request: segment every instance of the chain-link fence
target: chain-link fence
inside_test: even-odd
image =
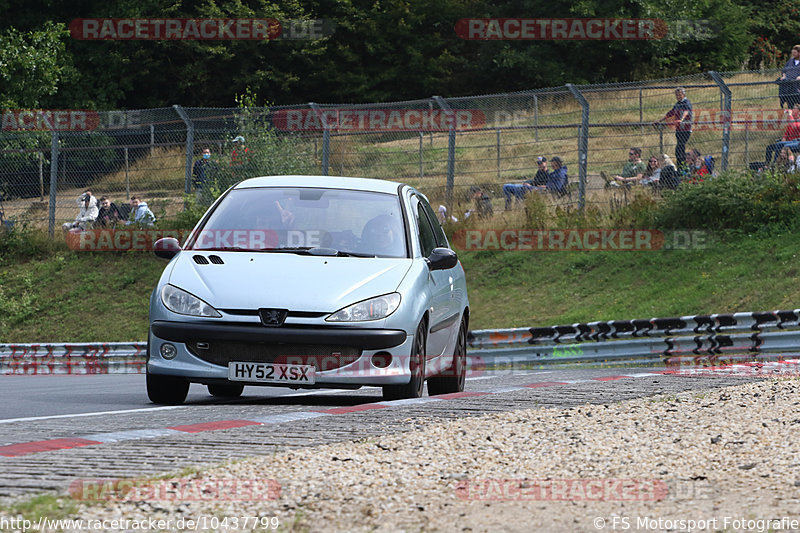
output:
[[[358,176],[404,181],[420,188],[434,201],[451,206],[470,202],[471,188],[477,185],[490,196],[496,212],[506,206],[502,185],[532,178],[537,170],[536,158],[559,156],[567,168],[568,182],[563,194],[545,195],[548,202],[579,210],[588,205],[613,208],[625,192],[607,188],[601,173],[618,174],[628,159],[628,147],[641,146],[644,161],[651,155],[676,154],[676,127],[669,122],[656,124],[675,103],[675,87],[684,87],[694,111],[694,126],[686,147],[714,157],[717,172],[732,168],[746,169],[764,166],[767,148],[783,135],[788,123],[782,107],[789,106],[778,70],[722,73],[711,72],[677,78],[615,84],[568,86],[507,94],[354,105],[316,105],[226,109],[173,107],[147,110],[102,112],[80,111],[27,112],[4,109],[0,134],[0,211],[5,218],[53,228],[76,217],[79,207],[75,201],[86,189],[124,205],[134,195],[148,202],[156,218],[172,217],[190,201],[207,202],[213,194],[246,177],[275,174],[313,174]],[[194,166],[206,147],[211,153],[208,169],[199,180]],[[198,180],[206,190],[195,195]],[[232,142],[241,135],[245,142]]]

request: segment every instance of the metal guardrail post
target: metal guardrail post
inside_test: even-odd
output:
[[[445,196],[445,202],[448,210],[452,211],[454,184],[455,148],[455,120],[453,116],[453,110],[445,100],[439,96],[432,97],[439,107],[451,118],[448,137],[448,150],[447,173]]]
[[[52,129],[50,168],[50,190],[49,205],[48,228],[49,236],[53,237],[54,235],[56,208],[57,177],[58,169],[59,143],[59,136],[57,130]]]
[[[421,130],[419,133],[419,177],[422,179],[424,176],[424,170],[423,163],[424,165],[423,152],[423,143],[424,135]]]
[[[187,128],[186,147],[185,180],[184,192],[189,195],[191,191],[192,164],[193,156],[194,132],[194,126],[191,120],[180,105],[175,104],[173,107],[178,115],[184,122]]]
[[[323,115],[321,110],[317,104],[313,102],[309,102],[309,105],[318,118],[323,128],[323,139],[321,169],[321,175],[327,176],[329,173],[330,145],[330,129],[326,119]]]
[[[727,170],[730,141],[730,133],[732,113],[732,94],[730,89],[725,83],[721,76],[717,72],[709,71],[708,73],[720,89],[721,109],[723,116],[724,123],[723,128],[722,147],[722,151],[720,167],[721,172]]]
[[[501,129],[497,127],[496,134],[496,170],[498,181],[501,176]]]
[[[582,107],[582,118],[578,141],[579,167],[579,210],[583,212],[585,205],[586,182],[587,176],[588,144],[589,124],[589,103],[578,89],[573,84],[566,84],[567,87]]]

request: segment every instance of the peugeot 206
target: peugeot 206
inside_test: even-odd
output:
[[[431,396],[464,390],[469,307],[464,271],[426,197],[409,185],[374,179],[315,176],[275,176],[249,179],[234,185],[214,202],[183,244],[172,238],[156,241],[156,255],[170,260],[151,296],[146,375],[148,397],[157,404],[178,404],[185,401],[191,383],[206,384],[211,396],[240,397],[245,385],[280,386],[300,388],[381,386],[384,399],[420,398],[426,379]]]

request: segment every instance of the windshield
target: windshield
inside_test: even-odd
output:
[[[330,254],[388,257],[406,257],[406,239],[398,197],[392,194],[338,189],[277,187],[240,189],[231,191],[216,208],[190,246],[194,250],[234,250],[276,252],[317,252],[326,248]]]

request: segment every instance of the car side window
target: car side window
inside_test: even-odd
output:
[[[417,223],[422,251],[422,255],[426,257],[430,256],[434,248],[436,248],[436,237],[426,214],[422,203],[417,203]]]
[[[444,231],[439,223],[437,218],[431,206],[424,198],[420,198],[419,200],[425,211],[432,226],[438,247],[450,248]]]

